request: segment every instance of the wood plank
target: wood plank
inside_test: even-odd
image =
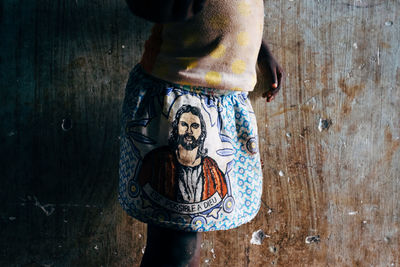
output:
[[[351,0],[329,1],[270,0],[265,2],[265,35],[287,74],[284,87],[274,102],[268,104],[260,96],[265,82],[261,78],[251,98],[258,121],[261,154],[264,167],[263,206],[253,221],[234,230],[206,233],[202,245],[202,266],[399,266],[400,188],[400,2],[395,0]],[[151,24],[132,16],[123,1],[0,1],[0,86],[0,119],[2,159],[0,165],[1,219],[0,266],[139,266],[146,237],[146,226],[128,216],[117,203],[119,136],[119,115],[126,81],[130,70],[140,58]],[[250,243],[252,234],[261,228],[268,236],[260,246]]]

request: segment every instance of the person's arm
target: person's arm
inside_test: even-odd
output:
[[[283,75],[284,77],[284,72],[273,56],[265,40],[263,40],[260,49],[257,60],[258,66],[262,73],[267,76],[268,82],[268,87],[262,96],[267,98],[267,102],[272,101],[275,97],[275,96],[279,91],[281,87],[282,81]]]
[[[207,0],[126,0],[126,4],[127,3],[132,13],[135,15],[155,23],[160,23],[177,22],[186,20],[192,17],[196,14],[201,11]]]

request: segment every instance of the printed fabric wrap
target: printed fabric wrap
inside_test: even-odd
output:
[[[160,80],[146,73],[138,63],[131,72],[126,88],[121,117],[121,129],[119,175],[119,203],[129,215],[143,222],[184,231],[202,231],[225,230],[237,227],[251,220],[257,213],[260,207],[262,190],[262,174],[259,151],[256,118],[246,92],[233,91],[199,87],[187,87]]]

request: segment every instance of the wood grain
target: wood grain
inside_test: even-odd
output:
[[[234,230],[203,234],[201,266],[400,266],[400,175],[400,3],[395,0],[343,0],[337,1],[315,0],[271,0],[265,2],[265,34],[274,53],[286,72],[283,89],[271,104],[260,97],[265,83],[261,76],[251,99],[257,116],[264,177],[262,209],[253,221]],[[44,1],[0,1],[0,102],[1,155],[0,266],[139,266],[146,238],[146,226],[126,215],[117,202],[119,139],[119,117],[124,87],[130,70],[140,58],[151,24],[132,16],[123,1]],[[259,245],[250,244],[252,233],[261,229],[269,236]]]

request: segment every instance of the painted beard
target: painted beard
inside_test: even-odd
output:
[[[183,145],[181,146],[187,150],[192,150],[197,147],[201,144],[201,142],[200,138],[198,139],[197,139],[191,135],[188,134],[178,135],[178,144]]]

